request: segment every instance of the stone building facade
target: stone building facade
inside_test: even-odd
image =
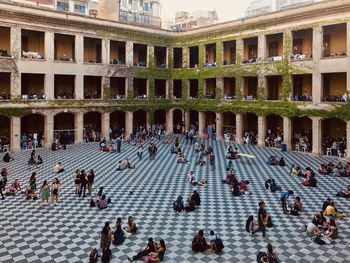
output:
[[[102,137],[109,138],[109,128],[125,129],[127,136],[139,125],[166,124],[167,133],[179,132],[178,125],[182,131],[189,130],[191,126],[197,126],[201,136],[208,125],[215,125],[217,136],[220,140],[229,133],[241,144],[244,131],[258,131],[258,146],[263,146],[267,132],[283,133],[283,140],[289,150],[298,145],[298,136],[306,134],[310,141],[307,150],[320,155],[323,142],[329,137],[344,137],[348,149],[350,145],[350,109],[348,99],[350,88],[350,30],[350,0],[334,0],[307,6],[299,9],[287,10],[268,15],[224,23],[185,32],[171,32],[52,11],[0,2],[0,136],[10,137],[11,150],[20,150],[22,133],[43,133],[45,147],[50,147],[54,138],[54,131],[73,130],[75,144],[83,142],[84,130],[90,129],[101,130]]]

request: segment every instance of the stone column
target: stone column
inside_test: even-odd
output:
[[[223,97],[223,79],[221,78],[217,78],[216,80],[215,97],[218,99],[222,99]]]
[[[321,143],[322,138],[321,123],[321,117],[310,117],[312,120],[312,153],[318,155],[320,155],[322,151],[321,149],[322,141]]]
[[[109,64],[110,62],[110,41],[108,39],[104,38],[102,40],[102,48],[101,53],[102,51],[101,59],[101,63],[104,64]]]
[[[266,117],[264,116],[258,116],[258,146],[263,147],[264,147],[265,143],[266,129]]]
[[[147,67],[155,67],[155,63],[154,46],[152,45],[148,45],[147,48]]]
[[[10,43],[11,41],[11,48],[10,52],[13,58],[20,58],[22,57],[21,50],[21,30],[20,28],[15,26],[11,26],[10,35],[11,33],[10,39],[11,37]]]
[[[283,143],[286,144],[287,149],[289,152],[292,148],[292,123],[291,119],[287,117],[283,117]]]
[[[76,35],[75,40],[75,59],[76,63],[83,63],[84,61],[84,37],[81,35]]]
[[[237,114],[236,117],[236,141],[238,144],[242,144],[243,142],[243,115],[241,114]]]
[[[313,32],[312,49],[313,49],[312,54],[313,69],[311,70],[313,71],[312,78],[312,93],[313,103],[316,104],[320,103],[322,94],[322,85],[321,74],[319,66],[322,52],[323,42],[322,30],[321,26],[318,26],[313,28]]]
[[[84,113],[82,112],[77,112],[79,113],[75,113],[74,118],[75,129],[76,129],[74,134],[75,138],[74,140],[74,144],[79,144],[83,143],[83,135]]]
[[[266,56],[266,39],[264,34],[258,36],[258,52],[257,56],[259,60],[260,61],[264,61]]]
[[[184,114],[185,114],[185,129],[186,131],[190,131],[191,127],[190,120],[190,111],[188,110],[186,110]]]
[[[237,60],[236,58],[236,63],[239,64],[241,63],[244,57],[244,44],[243,39],[240,38],[236,40],[236,54]]]
[[[130,137],[130,135],[133,131],[133,112],[131,112],[127,111],[126,113],[125,111],[125,137],[128,138]]]
[[[216,135],[218,140],[222,140],[223,138],[223,114],[221,113],[216,113]]]
[[[101,115],[101,134],[102,138],[104,138],[108,141],[110,140],[109,136],[110,122],[110,112],[106,112]]]
[[[173,115],[174,109],[171,109],[166,112],[166,134],[168,135],[173,134]]]
[[[54,33],[49,31],[46,31],[45,34],[45,40],[44,44],[45,48],[45,52],[44,57],[46,61],[52,62],[54,59]]]
[[[133,66],[133,42],[127,41],[126,44],[126,66]]]
[[[51,100],[55,99],[54,98],[54,75],[51,73],[47,73],[46,75],[45,73],[44,84],[44,93],[46,97],[46,99]]]
[[[205,128],[205,112],[198,112],[199,116],[198,118],[199,126],[199,135],[202,136],[203,136]]]
[[[75,95],[76,99],[84,99],[84,78],[83,74],[77,74],[75,77]]]
[[[347,121],[346,124],[346,136],[347,142],[346,146],[347,152],[347,156],[344,156],[349,159],[350,157],[350,121]]]
[[[182,49],[182,67],[184,68],[188,68],[189,66],[189,47],[185,47],[183,48]]]
[[[19,117],[11,117],[11,124],[10,131],[11,129],[10,139],[10,143],[11,151],[19,151],[21,148],[21,144],[20,146],[21,140],[21,118]]]
[[[146,126],[147,130],[150,129],[153,123],[150,123],[151,116],[150,115],[155,113],[153,112],[149,113],[151,112],[146,112]]]
[[[44,137],[45,148],[50,148],[53,142],[54,132],[53,134],[54,126],[54,115],[49,111],[45,112],[46,115],[45,120],[45,139]]]

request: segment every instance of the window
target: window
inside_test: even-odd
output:
[[[293,54],[302,54],[302,52],[303,40],[301,39],[294,39],[293,42]]]
[[[57,10],[65,11],[69,11],[69,3],[65,1],[57,1]]]
[[[129,5],[132,5],[132,2],[134,1],[130,0],[128,1]]]
[[[78,13],[85,14],[85,6],[80,5],[76,4],[74,6],[74,12]]]
[[[255,44],[253,45],[249,45],[248,50],[248,58],[251,59],[256,59],[257,57],[257,45]]]
[[[277,42],[270,42],[269,45],[269,56],[272,57],[278,56],[278,47],[279,43]]]
[[[144,11],[148,12],[149,10],[149,3],[144,3]]]

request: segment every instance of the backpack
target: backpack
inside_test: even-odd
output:
[[[261,259],[264,257],[266,257],[266,253],[264,252],[259,252],[257,255],[257,262],[260,263],[261,263]]]
[[[98,260],[98,251],[95,247],[90,253],[89,260],[90,263],[96,263]]]
[[[90,207],[95,207],[96,205],[93,199],[91,199],[90,203]]]
[[[316,236],[314,239],[314,242],[320,245],[325,245],[326,243],[320,236]]]

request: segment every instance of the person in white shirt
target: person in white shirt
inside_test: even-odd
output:
[[[64,171],[63,164],[62,166],[61,162],[57,163],[54,167],[54,171],[56,174],[61,173]]]

